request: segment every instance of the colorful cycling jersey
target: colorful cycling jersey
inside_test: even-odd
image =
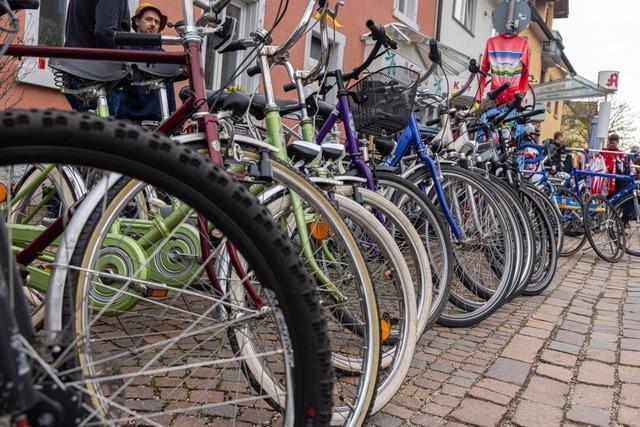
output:
[[[519,36],[509,36],[500,34],[491,38],[487,41],[480,68],[482,72],[491,72],[491,90],[494,90],[506,82],[510,84],[510,87],[499,95],[496,101],[497,104],[508,102],[514,99],[516,93],[526,94],[528,87],[528,82],[529,72],[528,68],[529,58],[529,49],[527,39]],[[477,99],[479,102],[482,98],[485,81],[485,77],[481,75]]]

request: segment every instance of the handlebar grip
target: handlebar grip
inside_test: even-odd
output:
[[[436,125],[440,123],[440,117],[424,122],[424,126],[432,126]]]
[[[468,70],[470,71],[470,72],[475,74],[479,72],[480,70],[475,59],[470,59]]]
[[[219,14],[231,1],[232,0],[218,0],[212,7],[211,11],[215,14]]]
[[[525,113],[517,117],[516,121],[521,122],[519,121],[525,122],[525,120],[531,117],[541,114],[545,113],[547,111],[544,109],[538,109],[527,113]]]
[[[261,73],[261,69],[260,66],[256,65],[256,66],[251,67],[246,71],[248,76],[250,77],[254,77],[256,75]]]
[[[289,92],[296,89],[297,85],[294,83],[291,82],[284,85],[283,88],[285,92]]]
[[[138,33],[130,32],[122,32],[116,31],[113,36],[114,44],[117,46],[162,46],[161,34]]]
[[[487,93],[487,97],[493,100],[495,100],[499,95],[510,87],[510,83],[506,82],[499,87],[493,91],[491,91]]]
[[[240,40],[233,41],[228,44],[223,50],[219,51],[219,53],[229,53],[244,50],[248,49],[245,43],[248,41],[244,39],[240,39]]]
[[[384,26],[375,23],[371,18],[366,21],[366,27],[370,30],[372,38],[376,41],[381,42],[385,47],[389,47],[394,50],[398,47],[397,43],[393,39],[388,36],[384,27]]]
[[[428,56],[431,61],[440,64],[441,62],[441,57],[440,52],[438,48],[437,42],[435,39],[431,39],[430,41],[429,39],[429,52]]]
[[[511,109],[517,109],[520,105],[522,101],[524,98],[524,94],[520,93],[516,93],[513,100],[510,103],[509,101],[508,108]]]

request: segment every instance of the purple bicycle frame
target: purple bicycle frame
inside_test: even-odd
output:
[[[338,120],[342,119],[346,136],[346,141],[345,148],[350,157],[350,166],[360,171],[366,180],[366,188],[372,191],[376,191],[375,181],[371,170],[361,155],[356,137],[355,128],[349,103],[348,95],[341,95],[338,100],[338,104],[326,120],[317,135],[316,141],[319,145],[331,130]]]

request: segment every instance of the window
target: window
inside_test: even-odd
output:
[[[344,49],[346,42],[345,36],[341,33],[329,26],[328,31],[330,54],[328,64],[329,71],[331,71],[342,68],[343,64]],[[321,56],[322,48],[321,35],[319,29],[319,25],[315,25],[312,30],[307,35],[305,41],[305,52],[304,69],[311,70],[317,63]],[[336,92],[334,89],[325,96],[324,100],[330,103],[337,101]],[[316,92],[319,86],[315,83],[310,85],[306,89],[308,93]]]
[[[418,2],[420,0],[394,0],[394,10],[393,14],[397,19],[406,24],[416,29],[420,29],[417,24]]]
[[[453,16],[455,20],[459,22],[465,29],[472,33],[474,30],[474,25],[476,6],[476,0],[454,0]]]
[[[220,54],[207,46],[205,54],[205,80],[208,89],[217,89],[224,85],[229,88],[249,93],[257,86],[257,79],[252,79],[243,73],[231,80],[237,69],[246,57],[247,52],[240,51],[224,54]],[[264,10],[264,0],[233,0],[226,8],[224,12],[226,16],[235,18],[237,22],[236,31],[233,39],[250,38],[250,33],[262,26],[262,14]]]
[[[37,10],[27,10],[26,15],[25,24],[24,43],[30,45],[35,45],[62,46],[64,42],[66,12],[69,0],[48,0],[40,2],[40,8]],[[56,88],[54,83],[53,74],[47,66],[47,60],[44,58],[24,58],[16,76],[19,81],[43,86],[52,88]],[[128,3],[132,14],[138,4],[138,0],[129,0]]]

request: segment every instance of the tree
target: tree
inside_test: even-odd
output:
[[[588,100],[586,101],[571,101],[565,102],[564,107],[561,128],[565,135],[565,141],[569,146],[584,147],[588,146],[589,134],[593,117],[597,114],[598,104],[598,100]],[[634,144],[631,141],[637,129],[635,122],[639,117],[637,113],[628,101],[614,99],[612,103],[609,124],[609,133],[615,133],[619,135],[621,139],[623,148]]]

